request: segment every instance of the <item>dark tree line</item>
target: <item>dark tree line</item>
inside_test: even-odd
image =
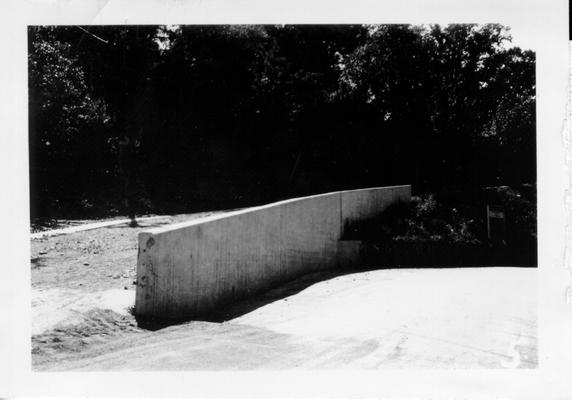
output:
[[[29,28],[30,162],[32,217],[120,213],[134,208],[139,212],[172,212],[242,206],[306,194],[361,187],[411,183],[418,192],[449,190],[477,191],[486,186],[535,184],[535,53],[508,46],[508,29],[499,25],[410,26],[406,25],[352,26],[144,26],[34,27]]]

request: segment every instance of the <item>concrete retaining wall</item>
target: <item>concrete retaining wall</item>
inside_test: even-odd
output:
[[[410,200],[412,188],[408,185],[337,192],[283,201],[259,207],[203,218],[140,233],[137,272],[136,312],[137,316],[169,318],[189,318],[203,315],[223,303],[243,297],[309,272],[349,266],[358,261],[359,242],[341,241],[343,227],[349,223],[373,217],[395,202]]]

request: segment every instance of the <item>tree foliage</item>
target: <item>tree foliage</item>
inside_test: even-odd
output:
[[[535,98],[534,53],[509,46],[510,31],[502,25],[463,25],[271,26],[162,26],[30,27],[30,135],[32,190],[38,215],[55,212],[47,206],[57,200],[76,207],[82,202],[99,206],[103,213],[120,208],[123,197],[138,198],[138,210],[170,211],[239,206],[270,201],[291,196],[358,187],[410,183],[422,191],[462,188],[472,190],[499,184],[535,183]]]
[[[74,202],[83,200],[88,183],[99,171],[100,164],[95,157],[94,150],[103,150],[98,136],[107,128],[109,117],[105,102],[92,96],[86,81],[84,69],[73,52],[70,44],[56,39],[53,28],[41,31],[37,30],[31,31],[30,37],[29,68],[30,111],[30,155],[32,198],[32,210],[36,213],[54,212],[59,206],[59,202]],[[76,198],[69,199],[71,184]]]

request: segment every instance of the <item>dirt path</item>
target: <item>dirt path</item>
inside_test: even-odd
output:
[[[106,219],[101,221],[87,220],[75,220],[63,221],[53,229],[41,229],[31,234],[31,239],[36,239],[44,237],[58,236],[77,232],[91,230],[106,227],[123,225],[131,223],[131,219]],[[151,221],[159,220],[163,220],[170,217],[168,216],[148,216],[137,218],[138,225],[142,223],[146,224]]]

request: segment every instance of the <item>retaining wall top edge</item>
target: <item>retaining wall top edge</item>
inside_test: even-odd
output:
[[[205,223],[228,218],[270,208],[303,200],[323,197],[340,194],[356,192],[360,192],[379,189],[388,189],[411,188],[411,185],[396,185],[394,186],[374,187],[358,189],[339,191],[325,193],[314,195],[288,199],[264,205],[251,207],[244,209],[224,213],[195,219],[188,221],[165,226],[140,232],[139,235],[159,234],[173,230],[199,225]]]
[[[411,188],[411,187],[410,183],[406,185],[395,185],[391,186],[375,187],[366,188],[358,189],[353,189],[336,192],[331,192],[334,193],[342,193],[359,192],[371,190],[380,189],[390,189],[407,188]]]

